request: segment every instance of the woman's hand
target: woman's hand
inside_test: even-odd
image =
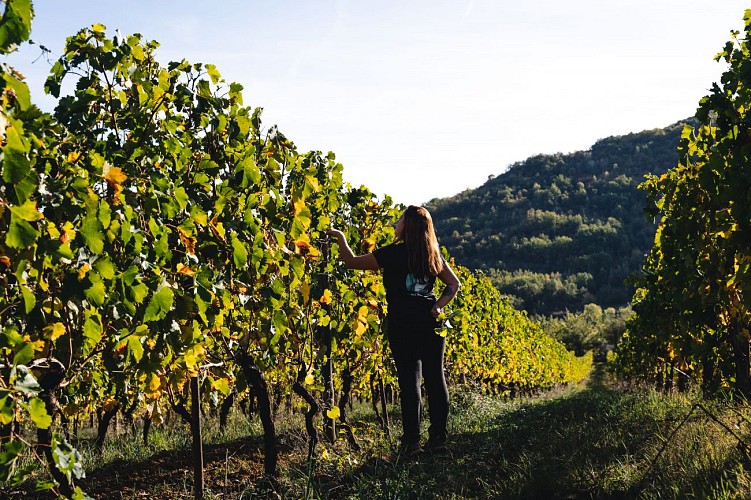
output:
[[[328,236],[331,236],[339,238],[343,238],[344,236],[343,232],[339,230],[332,227],[333,228],[326,229],[325,232]]]
[[[325,233],[336,238],[339,245],[339,254],[341,259],[346,267],[351,269],[366,270],[378,270],[379,268],[378,262],[372,253],[359,256],[355,255],[349,246],[346,240],[346,237],[343,232],[333,227],[325,230]]]
[[[442,308],[436,304],[432,307],[431,312],[431,313],[434,318],[438,318],[442,313]]]

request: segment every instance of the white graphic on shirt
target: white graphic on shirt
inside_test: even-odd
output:
[[[419,295],[429,295],[432,290],[431,283],[429,279],[420,280],[410,273],[406,274],[406,287],[408,292]]]

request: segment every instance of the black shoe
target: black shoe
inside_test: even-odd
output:
[[[406,458],[413,458],[418,456],[423,453],[423,448],[417,443],[413,443],[411,444],[401,445],[399,449],[399,456]]]
[[[445,439],[429,439],[423,448],[426,452],[438,454],[447,453],[448,451]]]

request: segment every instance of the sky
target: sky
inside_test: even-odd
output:
[[[51,50],[55,57],[62,55],[65,38],[96,22],[106,25],[109,35],[138,33],[161,44],[155,55],[164,64],[175,59],[215,64],[225,80],[242,84],[245,105],[263,108],[264,127],[275,124],[302,151],[333,151],[344,166],[344,178],[354,186],[364,185],[380,196],[388,194],[398,203],[419,204],[476,187],[530,156],[587,150],[600,138],[663,127],[693,115],[700,100],[726,68],[713,59],[730,38],[730,30],[743,30],[743,13],[751,4],[737,0],[473,0],[216,0],[212,2],[191,0],[35,0],[31,39]],[[51,64],[31,45],[10,57],[11,64],[26,76],[35,104],[51,112],[55,100],[43,94],[43,84]]]

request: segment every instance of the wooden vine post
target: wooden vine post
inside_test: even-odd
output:
[[[194,469],[194,498],[197,500],[203,500],[204,496],[203,454],[202,441],[202,434],[200,413],[200,379],[197,374],[196,376],[191,377],[190,389],[191,387],[191,420],[192,442]]]
[[[334,395],[333,369],[332,354],[332,335],[331,326],[319,327],[319,340],[326,357],[321,369],[324,383],[323,405],[325,410],[323,415],[324,425],[324,433],[327,439],[332,443],[336,438],[336,427],[335,420],[328,415],[328,410],[335,406]],[[321,275],[321,284],[324,289],[329,289],[330,284],[329,280],[329,276],[325,271],[325,267],[330,255],[330,249],[328,241],[323,241],[321,250],[322,256],[322,264],[324,271]],[[322,304],[322,308],[330,315],[330,304]]]

